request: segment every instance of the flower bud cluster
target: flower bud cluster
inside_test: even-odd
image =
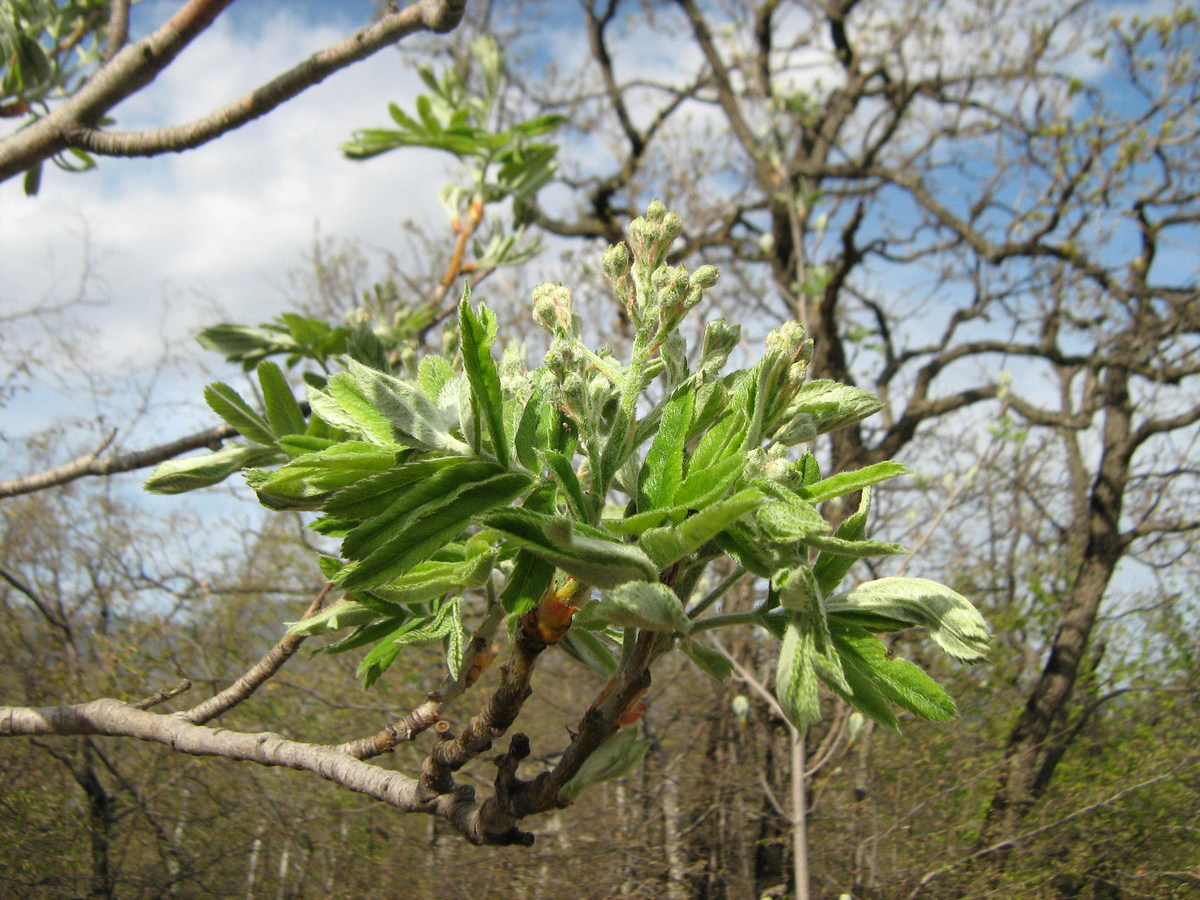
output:
[[[578,337],[581,330],[581,321],[573,311],[570,289],[560,284],[544,283],[533,290],[532,297],[534,318],[552,336],[565,336]]]
[[[766,351],[760,365],[758,384],[758,403],[763,405],[762,426],[764,436],[771,436],[783,423],[789,406],[806,379],[807,366],[812,356],[813,346],[811,340],[807,340],[802,325],[794,321],[789,321],[769,334],[766,340]],[[802,423],[797,423],[797,428],[802,428]]]
[[[649,204],[646,215],[631,222],[628,251],[620,250],[621,245],[610,248],[611,261],[606,253],[605,268],[631,320],[640,331],[648,335],[665,334],[662,324],[671,314],[663,312],[665,306],[670,309],[685,305],[688,294],[687,275],[683,272],[684,285],[676,285],[679,275],[661,275],[671,245],[682,232],[682,222],[676,213],[668,213],[660,199]],[[660,295],[664,280],[675,286],[674,294],[665,299]]]

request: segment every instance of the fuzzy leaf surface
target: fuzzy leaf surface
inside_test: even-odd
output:
[[[594,630],[611,625],[626,628],[639,628],[660,631],[678,631],[686,634],[691,624],[678,597],[669,587],[659,582],[630,581],[606,592],[604,596],[587,604],[575,615],[574,625],[585,630]]]
[[[963,662],[972,663],[984,661],[989,646],[990,634],[984,618],[966,598],[949,588],[927,579],[910,577],[887,577],[861,584],[850,591],[834,596],[827,604],[828,615],[852,624],[875,622],[880,617],[926,628],[934,640],[952,657]]]

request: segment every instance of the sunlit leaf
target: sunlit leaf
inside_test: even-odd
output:
[[[495,326],[494,313],[481,305],[478,316],[470,307],[469,292],[465,292],[459,307],[459,319],[463,364],[471,386],[472,401],[480,410],[487,425],[497,459],[506,468],[509,463],[509,447],[503,419],[503,401],[500,382],[495,362],[491,354],[491,347]]]
[[[426,450],[464,454],[470,450],[467,446],[449,433],[436,406],[417,386],[385,373],[350,360],[348,367],[363,398],[377,414],[382,415],[390,426],[395,438],[405,445]]]
[[[799,495],[813,503],[817,503],[863,489],[883,481],[912,472],[906,467],[893,461],[884,461],[857,470],[839,473],[828,478],[810,483],[802,482],[804,486],[798,490]]]
[[[257,372],[263,394],[267,417],[271,430],[275,435],[304,434],[306,423],[304,415],[279,367],[269,361],[264,360],[257,365]]]
[[[515,508],[497,511],[482,518],[483,524],[500,532],[509,541],[574,576],[580,581],[602,589],[609,589],[630,581],[645,581],[657,578],[658,569],[640,548],[615,540],[609,540],[587,535],[573,527],[571,520],[547,516],[524,509]]]
[[[679,599],[669,587],[659,582],[631,581],[607,591],[601,598],[584,605],[574,618],[574,627],[591,630],[611,625],[620,627],[641,628],[654,630],[687,632],[691,625]]]
[[[252,409],[234,389],[218,381],[205,387],[204,395],[207,403],[218,415],[247,439],[264,446],[272,447],[276,445],[275,436],[266,420]]]
[[[507,473],[465,487],[441,504],[423,507],[405,518],[401,528],[388,530],[383,542],[372,542],[373,549],[362,561],[347,569],[341,580],[342,587],[348,591],[363,589],[386,583],[404,574],[417,563],[427,559],[443,546],[457,537],[475,516],[508,503],[530,486],[530,477],[520,473]]]
[[[747,489],[723,500],[719,500],[705,507],[678,525],[648,530],[642,534],[638,543],[659,568],[664,568],[698,549],[747,513],[757,508],[765,499],[762,493],[753,489]]]
[[[638,491],[638,510],[642,512],[672,504],[677,490],[683,478],[685,445],[693,411],[694,391],[689,388],[676,392],[664,406],[658,430],[648,451],[640,473]]]
[[[902,577],[887,577],[861,584],[849,591],[830,598],[827,604],[828,614],[850,624],[857,624],[861,615],[869,622],[874,617],[882,617],[926,628],[935,641],[951,656],[961,661],[971,663],[983,661],[989,648],[990,636],[985,620],[966,598],[949,588],[924,578]]]
[[[248,467],[266,465],[283,461],[285,457],[282,453],[271,448],[255,445],[228,444],[220,450],[198,456],[178,458],[165,461],[156,467],[143,485],[148,492],[160,494],[177,494],[217,484],[232,474]]]

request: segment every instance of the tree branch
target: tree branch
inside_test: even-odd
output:
[[[331,748],[291,741],[272,733],[243,733],[193,724],[179,717],[144,711],[114,699],[104,698],[80,704],[38,708],[0,707],[0,737],[24,735],[100,735],[133,738],[166,745],[177,751],[197,756],[212,756],[313,772],[331,781],[409,812],[438,813],[446,807],[445,797],[425,802],[418,799],[416,779],[364,763]]]
[[[110,133],[93,126],[114,107],[150,82],[234,0],[192,0],[149,37],[119,51],[86,85],[59,108],[0,143],[0,182],[9,178],[72,146],[103,156],[149,156],[195,148],[265,114],[334,73],[418,31],[448,32],[461,20],[467,0],[420,0],[407,8],[387,15],[350,37],[319,52],[241,98],[189,124],[142,132]]]
[[[203,724],[222,714],[245,700],[278,671],[292,657],[306,636],[287,634],[249,670],[227,689],[213,696],[189,710],[175,714],[178,718],[193,724]],[[307,619],[320,611],[329,592],[333,586],[332,582],[327,582],[300,619]]]
[[[223,424],[153,447],[105,458],[99,457],[111,441],[111,437],[95,450],[70,462],[42,472],[0,482],[0,499],[38,491],[70,482],[86,476],[106,476],[147,467],[200,448],[219,449],[223,441],[236,435],[237,431],[229,425]]]

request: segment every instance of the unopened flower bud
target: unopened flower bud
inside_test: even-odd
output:
[[[662,250],[664,254],[669,248],[672,242],[681,234],[682,228],[682,222],[678,214],[672,212],[667,214],[662,221],[660,236]]]
[[[602,264],[605,273],[610,280],[615,281],[623,277],[629,270],[631,260],[629,250],[626,244],[622,242],[608,247],[602,258]]]
[[[646,218],[656,223],[661,221],[666,213],[666,209],[665,205],[661,200],[656,198],[647,206]]]
[[[535,320],[545,329],[553,333],[556,321],[554,301],[551,294],[555,286],[548,283],[544,283],[532,291],[533,315]]]
[[[710,265],[704,265],[695,270],[691,275],[690,279],[690,283],[694,286],[706,289],[713,287],[717,282],[719,278],[719,270],[716,266]]]
[[[552,333],[559,334],[569,334],[574,332],[574,318],[570,291],[565,285],[544,283],[533,291],[534,317],[542,326]]]

